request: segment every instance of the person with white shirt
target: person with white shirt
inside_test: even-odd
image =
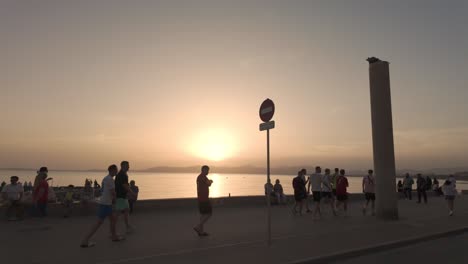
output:
[[[320,204],[322,188],[322,179],[321,168],[322,167],[318,166],[315,169],[315,173],[312,174],[309,179],[310,179],[308,187],[308,191],[312,190],[313,200],[315,204],[313,213],[314,217],[318,214],[319,218],[321,215]]]
[[[113,207],[115,204],[116,198],[115,185],[113,177],[117,175],[118,171],[118,167],[115,165],[111,165],[108,169],[109,174],[103,179],[102,184],[102,194],[99,202],[98,217],[98,221],[82,241],[79,247],[85,248],[92,247],[96,244],[90,241],[90,239],[95,233],[103,223],[106,218],[109,218],[110,221],[111,239],[115,242],[123,240],[122,237],[117,236],[116,231],[116,216],[113,211]]]
[[[457,194],[456,185],[456,181],[454,175],[450,175],[446,180],[443,185],[442,190],[444,194],[448,204],[449,212],[449,216],[453,216],[454,204],[455,197]]]
[[[368,175],[363,178],[362,186],[363,190],[363,192],[365,195],[365,199],[366,201],[363,207],[363,215],[366,215],[367,208],[369,204],[370,201],[371,203],[371,207],[372,211],[371,213],[373,217],[375,214],[375,198],[376,200],[375,193],[375,180],[373,174],[373,170],[368,170]]]
[[[17,181],[19,180],[18,176],[11,176],[10,178],[11,184],[6,185],[1,191],[3,199],[7,201],[8,207],[6,214],[9,221],[14,221],[22,219],[23,213],[23,208],[21,202],[24,192],[22,185]],[[12,211],[15,211],[14,217]]]
[[[321,198],[323,199],[327,199],[324,201],[330,203],[330,204],[333,214],[336,215],[334,204],[334,201],[332,193],[332,182],[331,171],[329,168],[325,169],[325,173],[322,177],[322,183]]]

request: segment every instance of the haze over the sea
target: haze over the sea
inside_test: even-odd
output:
[[[272,167],[304,166],[343,167],[358,171],[372,166],[372,150],[367,57],[374,56],[390,62],[394,130],[397,167],[401,169],[468,168],[468,105],[465,100],[468,96],[468,1],[397,0],[315,1],[207,1],[44,1],[4,1],[0,3],[0,93],[0,168],[35,168],[46,166],[55,169],[105,169],[109,164],[129,160],[133,169],[142,170],[157,166],[188,167],[207,163],[216,167],[265,166],[265,134],[258,131],[258,108],[263,99],[270,98],[276,103],[276,128],[271,131]]]

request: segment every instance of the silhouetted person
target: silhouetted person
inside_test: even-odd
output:
[[[432,188],[432,180],[428,175],[425,180],[426,180],[426,190],[431,190]]]
[[[22,185],[17,181],[19,180],[18,176],[10,176],[10,184],[4,186],[1,191],[2,197],[7,203],[8,209],[7,207],[6,214],[8,221],[15,221],[23,218],[23,207],[21,202],[24,192]]]
[[[95,178],[94,183],[95,184],[93,184],[95,189],[99,189],[100,187],[100,186],[96,180]]]
[[[304,168],[302,169],[301,170],[301,178],[303,182],[304,188],[305,189],[306,189],[305,197],[304,202],[306,206],[306,212],[308,213],[312,212],[309,207],[308,194],[310,193],[307,191],[307,187],[310,182],[310,177],[308,178],[306,178],[307,174],[307,170]]]
[[[403,184],[401,180],[399,180],[397,184],[397,192],[402,193],[403,191]]]
[[[276,201],[276,197],[273,190],[273,186],[270,181],[269,179],[266,184],[265,182],[264,188],[265,194],[266,199],[270,199],[270,203],[273,203],[273,199],[275,203]]]
[[[426,181],[422,176],[421,174],[417,174],[417,187],[418,199],[417,203],[421,203],[421,197],[422,195],[424,199],[424,203],[427,203],[426,185]]]
[[[446,180],[443,185],[442,189],[448,204],[449,212],[449,216],[453,216],[454,206],[454,201],[457,194],[456,187],[456,181],[454,176],[450,175]]]
[[[309,183],[308,188],[308,192],[312,191],[312,195],[314,204],[313,216],[316,217],[318,214],[319,218],[321,215],[321,211],[320,204],[322,192],[322,180],[321,167],[317,166],[315,169],[315,173],[311,174]]]
[[[406,200],[407,199],[412,200],[412,185],[414,184],[414,180],[410,177],[409,173],[406,173],[405,177],[403,181],[403,188]]]
[[[371,203],[372,212],[371,213],[373,217],[375,214],[375,198],[376,200],[375,193],[375,179],[373,175],[373,170],[368,170],[368,175],[364,176],[362,184],[363,192],[365,195],[365,199],[366,201],[363,207],[363,215],[366,215],[367,208],[369,204],[370,201]]]
[[[34,203],[41,217],[42,215],[42,217],[47,215],[47,207],[49,190],[48,179],[48,168],[46,167],[41,167],[35,179],[33,190],[33,205]]]
[[[337,200],[336,209],[337,207],[338,209],[342,202],[344,210],[346,216],[347,213],[347,202],[348,198],[347,187],[349,186],[347,178],[345,176],[345,171],[346,170],[342,169],[340,171],[340,175],[337,179]]]
[[[130,188],[132,191],[133,195],[130,196],[129,199],[130,214],[132,214],[133,213],[134,205],[138,199],[139,187],[135,185],[135,181],[133,180],[131,181],[130,182]]]
[[[198,176],[196,181],[197,185],[197,191],[198,205],[200,216],[200,223],[193,228],[197,234],[201,237],[210,235],[204,231],[204,225],[209,219],[212,215],[212,206],[209,199],[209,187],[212,185],[213,181],[207,178],[210,169],[207,165],[203,165],[201,169],[201,174]]]
[[[329,168],[325,168],[325,173],[322,177],[322,181],[321,179],[322,185],[321,196],[321,200],[325,198],[324,203],[330,203],[330,206],[332,211],[335,216],[336,214],[335,209],[334,196],[332,192],[332,177],[330,174],[331,172]]]
[[[98,213],[98,220],[96,223],[82,241],[80,247],[86,248],[94,246],[95,242],[90,241],[91,238],[96,232],[103,223],[106,218],[109,218],[110,222],[111,239],[116,242],[124,239],[116,235],[116,215],[113,209],[113,204],[114,206],[116,201],[116,197],[115,184],[113,178],[117,173],[118,169],[116,165],[112,165],[108,167],[109,174],[103,179],[102,184],[103,191],[99,202]]]
[[[303,174],[302,170],[300,171],[299,171],[297,176],[293,179],[292,184],[294,191],[295,204],[292,210],[293,214],[297,214],[298,212],[301,216],[302,215],[302,211],[304,200],[306,200],[307,195],[307,191],[305,187],[304,182],[302,178]],[[298,206],[299,207],[299,211],[297,211]]]
[[[129,206],[128,195],[132,196],[134,195],[130,187],[128,177],[128,172],[130,168],[128,161],[122,161],[120,170],[116,176],[115,180],[116,200],[115,208],[117,213],[117,220],[119,214],[123,214],[127,233],[131,232],[134,228],[130,225],[129,220]]]
[[[286,202],[286,197],[285,197],[282,185],[280,184],[280,180],[278,179],[277,178],[274,187],[273,185],[273,190],[277,200],[278,204],[282,204]]]

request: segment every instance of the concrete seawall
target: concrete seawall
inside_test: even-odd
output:
[[[140,213],[160,211],[163,212],[182,210],[193,210],[195,213],[198,209],[197,198],[179,198],[177,199],[138,200],[135,205],[135,212]],[[256,207],[261,208],[266,206],[266,200],[264,196],[243,196],[239,197],[226,197],[212,198],[210,199],[214,208],[225,207],[223,208]],[[97,203],[89,203],[86,207],[79,203],[75,203],[73,209],[72,216],[86,216],[96,214]],[[64,209],[63,205],[59,203],[48,203],[48,214],[52,217],[62,217]],[[349,202],[357,202],[364,201],[364,194],[349,194]],[[25,206],[25,215],[27,216],[33,213],[32,207],[30,204]],[[290,195],[287,196],[287,205],[292,205],[294,202],[294,197]],[[0,208],[0,215],[5,215],[5,208]],[[417,200],[417,193],[413,191],[413,200]],[[403,194],[397,193],[399,199],[403,199]],[[428,192],[429,197],[436,195],[432,192]],[[313,203],[311,197],[309,199],[309,203]],[[271,205],[275,207],[279,205]]]

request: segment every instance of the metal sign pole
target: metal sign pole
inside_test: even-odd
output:
[[[271,246],[271,200],[270,202],[271,197],[271,193],[270,186],[271,182],[270,177],[270,138],[269,133],[270,129],[267,129],[267,185],[268,183],[267,192],[267,217],[268,237],[268,246]]]

